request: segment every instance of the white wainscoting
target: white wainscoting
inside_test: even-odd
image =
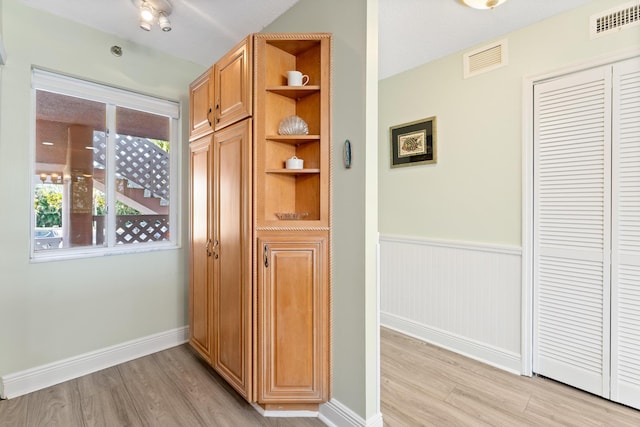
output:
[[[516,373],[521,373],[521,248],[517,247],[430,240],[400,236],[380,235],[380,289],[381,325],[449,349],[500,368]]]

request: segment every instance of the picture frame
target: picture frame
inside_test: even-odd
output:
[[[429,164],[435,164],[437,161],[437,152],[436,117],[432,116],[427,118],[391,127],[390,128],[391,168]]]

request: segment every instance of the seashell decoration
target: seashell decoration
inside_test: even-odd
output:
[[[307,135],[309,132],[308,125],[303,119],[296,115],[292,115],[285,118],[281,121],[279,125],[278,132],[281,135]]]

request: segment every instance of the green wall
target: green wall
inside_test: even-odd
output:
[[[631,28],[612,35],[591,39],[589,35],[589,16],[628,2],[624,0],[597,0],[585,6],[559,15],[504,36],[508,41],[508,66],[463,80],[463,51],[380,81],[379,104],[379,153],[380,233],[435,239],[514,245],[521,245],[521,207],[523,78],[567,67],[621,50],[640,47],[640,27]],[[431,116],[437,116],[438,164],[393,169],[389,167],[389,127]],[[483,42],[469,50],[487,44]]]
[[[184,326],[188,323],[188,277],[186,248],[147,253],[50,262],[29,263],[30,216],[32,212],[29,175],[32,131],[31,67],[34,66],[180,102],[182,121],[187,124],[188,84],[203,71],[205,67],[177,59],[52,15],[25,7],[17,0],[3,0],[1,13],[4,43],[8,54],[7,64],[1,68],[0,109],[0,249],[0,309],[3,325],[0,329],[0,376],[20,371],[142,337]],[[187,180],[183,178],[181,207],[182,213],[181,224],[182,242],[186,241]],[[187,176],[188,148],[185,142],[180,148],[182,176]],[[112,45],[121,45],[125,53],[119,59],[108,51]],[[187,141],[187,125],[181,140]]]
[[[377,215],[377,141],[376,133],[377,103],[377,0],[330,0],[324,1],[302,0],[265,29],[264,32],[333,32],[332,154],[333,174],[333,259],[332,307],[333,329],[332,341],[333,382],[332,397],[368,421],[378,413],[376,378],[377,374],[376,271]],[[342,157],[343,144],[346,139],[351,140],[353,152],[353,165],[351,169],[344,169]]]

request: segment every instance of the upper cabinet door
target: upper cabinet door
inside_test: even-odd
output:
[[[214,110],[214,129],[218,130],[252,115],[252,88],[251,84],[252,70],[252,38],[248,37],[231,50],[214,65],[214,91],[215,95]]]
[[[213,119],[213,84],[212,75],[213,69],[209,68],[207,71],[190,84],[189,126],[189,140],[193,141],[213,131],[211,120]]]

